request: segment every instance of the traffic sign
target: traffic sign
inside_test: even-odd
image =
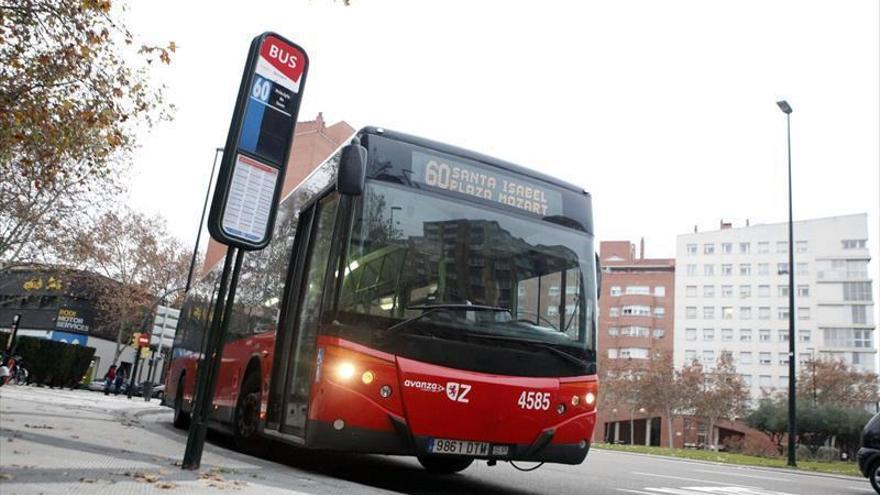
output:
[[[277,34],[266,32],[252,40],[227,138],[208,221],[209,232],[214,239],[224,244],[247,250],[259,250],[267,245],[271,237],[277,206],[293,141],[294,131],[308,68],[308,57],[302,48]]]

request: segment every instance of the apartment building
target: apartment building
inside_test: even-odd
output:
[[[870,257],[867,245],[867,214],[855,214],[794,222],[794,267],[788,266],[788,223],[736,227],[722,222],[720,230],[679,235],[676,247],[674,352],[676,363],[681,364],[695,360],[711,366],[722,353],[731,353],[754,399],[788,386],[788,347],[790,338],[796,338],[798,364],[813,358],[843,359],[860,370],[875,371],[876,348],[872,284],[868,269]],[[795,335],[789,335],[789,272],[793,268],[795,283]]]
[[[600,261],[603,273],[602,292],[599,301],[600,312],[598,346],[598,355],[612,359],[646,360],[656,351],[673,352],[673,315],[675,296],[675,260],[667,258],[659,259],[644,258],[644,241],[637,257],[635,245],[628,241],[607,241],[600,243]],[[664,418],[637,410],[619,411],[615,409],[602,409],[599,415],[595,436],[597,441],[602,441],[666,446],[668,442],[666,432],[661,433],[667,426]]]

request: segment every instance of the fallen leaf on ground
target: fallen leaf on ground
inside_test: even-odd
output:
[[[163,489],[172,489],[177,487],[178,486],[174,483],[170,482],[161,482],[156,485],[158,488]]]

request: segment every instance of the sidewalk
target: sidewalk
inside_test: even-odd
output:
[[[186,433],[171,428],[171,411],[154,400],[148,403],[141,398],[128,399],[124,396],[105,396],[99,392],[62,390],[19,386],[5,386],[0,389],[0,491],[3,495],[70,494],[214,494],[231,491],[245,495],[344,493],[390,493],[371,487],[357,484],[238,453],[206,443],[200,472],[183,471],[179,466],[185,447]]]

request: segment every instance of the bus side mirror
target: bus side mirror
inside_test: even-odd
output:
[[[601,295],[602,275],[600,259],[598,254],[595,254],[596,272],[597,299],[598,300]]]
[[[365,181],[365,177],[367,158],[367,149],[359,144],[353,143],[345,146],[342,150],[337,175],[337,190],[340,194],[352,196],[359,196],[363,193]]]

